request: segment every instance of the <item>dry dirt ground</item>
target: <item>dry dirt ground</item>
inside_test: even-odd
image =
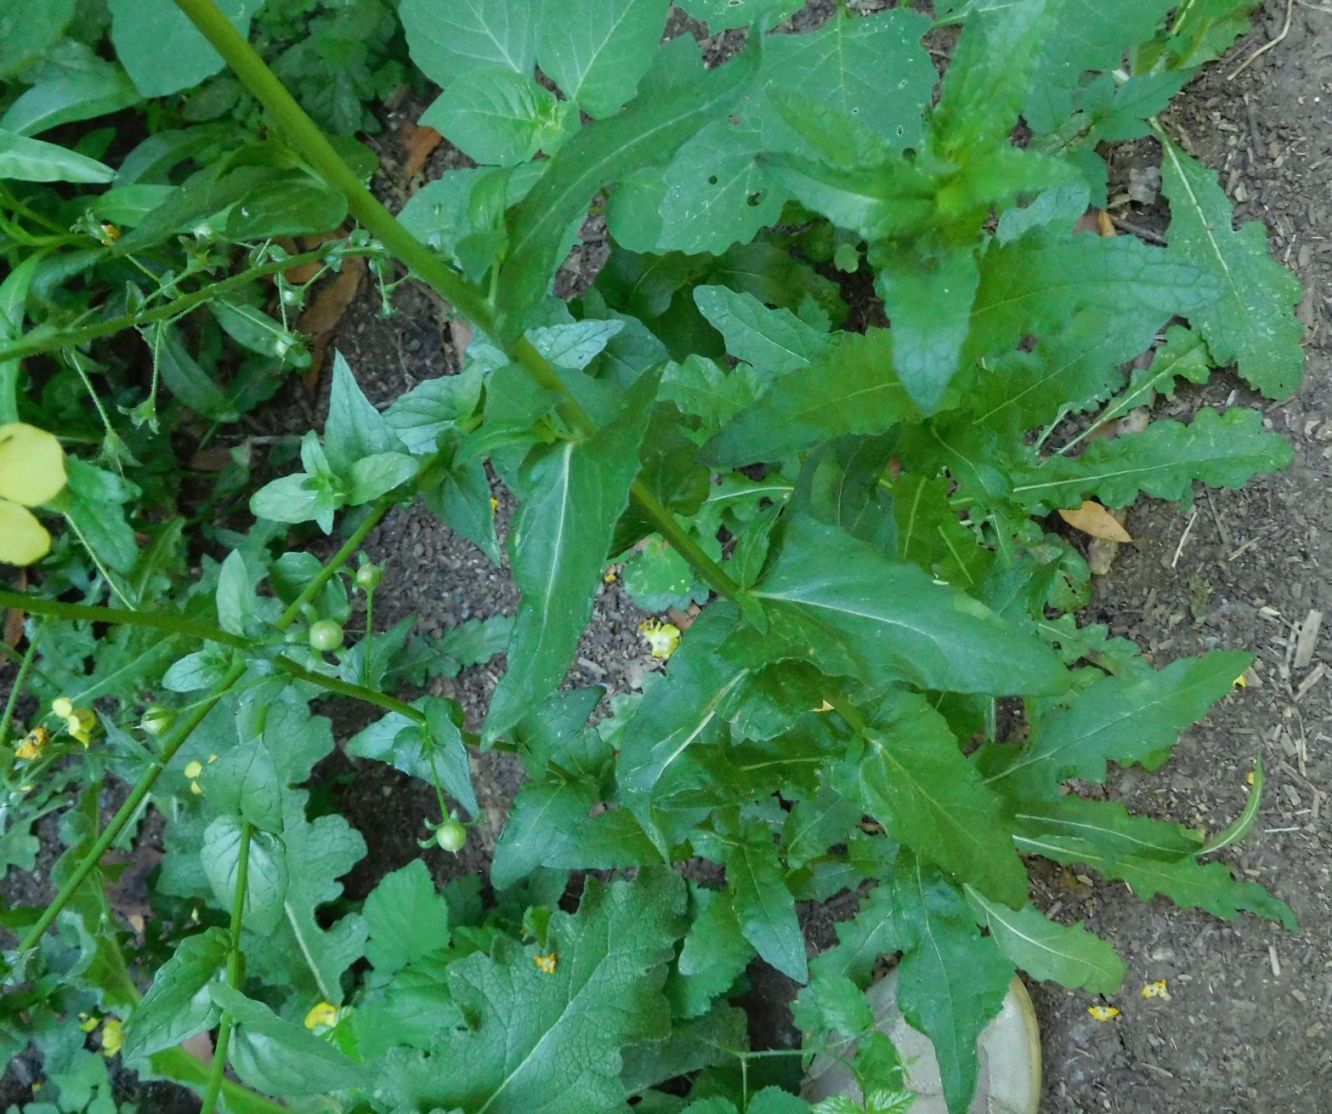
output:
[[[1165,125],[1190,151],[1218,169],[1241,217],[1267,223],[1274,251],[1306,285],[1308,380],[1294,400],[1265,407],[1270,421],[1297,449],[1294,467],[1236,492],[1211,492],[1192,511],[1141,505],[1128,519],[1136,544],[1123,547],[1084,621],[1104,622],[1150,651],[1159,663],[1216,647],[1247,648],[1258,654],[1257,678],[1188,735],[1161,774],[1122,773],[1117,789],[1134,809],[1211,829],[1221,829],[1243,806],[1253,755],[1263,756],[1268,782],[1258,824],[1228,860],[1293,905],[1303,927],[1295,937],[1252,917],[1228,924],[1157,900],[1144,906],[1121,885],[1087,884],[1068,871],[1041,874],[1045,908],[1115,940],[1130,965],[1116,1021],[1095,1023],[1086,1010],[1100,1000],[1045,984],[1031,987],[1043,1028],[1047,1113],[1323,1114],[1332,1109],[1332,789],[1332,584],[1332,216],[1332,6],[1269,0],[1251,35],[1176,102]],[[476,551],[421,509],[396,512],[372,537],[368,550],[390,570],[376,603],[376,620],[388,623],[413,614],[427,633],[515,607],[513,586]],[[378,298],[362,297],[345,317],[336,341],[377,403],[454,366],[451,332],[438,304],[419,289],[402,288],[392,319],[377,316]],[[370,855],[346,880],[349,898],[363,897],[378,877],[419,855],[420,820],[434,809],[433,791],[382,766],[334,757],[322,772],[342,786],[340,806],[368,840]],[[617,585],[607,585],[569,681],[625,691],[655,665],[636,629],[641,617]],[[481,869],[522,773],[500,755],[479,770],[478,790],[490,822],[459,858],[428,853],[438,876]],[[785,1009],[789,983],[755,971],[755,1039],[780,1042],[790,1038]],[[498,675],[493,666],[472,669],[442,687],[479,719]],[[1122,151],[1116,180],[1149,184],[1160,152],[1144,143]],[[1121,211],[1128,224],[1151,232],[1164,228],[1165,209],[1147,199]],[[841,902],[805,912],[812,940],[827,943],[832,922],[851,910]],[[415,186],[393,173],[394,144],[387,141],[381,190],[397,207]],[[1328,615],[1310,654],[1296,652],[1311,611]],[[1290,12],[1285,37],[1231,80],[1228,75],[1256,49],[1280,34]],[[1223,402],[1238,385],[1221,375],[1204,395]],[[1166,979],[1170,998],[1141,998],[1143,985]],[[291,416],[296,426],[321,416],[298,402]],[[1202,401],[1196,394],[1166,405],[1185,412]],[[432,158],[427,178],[449,162],[442,150]],[[167,1109],[166,1098],[140,1096],[155,1109]]]
[[[1165,120],[1170,133],[1219,172],[1243,219],[1267,223],[1274,253],[1304,281],[1308,360],[1307,384],[1292,401],[1265,406],[1270,421],[1297,449],[1293,468],[1236,492],[1209,493],[1190,511],[1143,505],[1128,521],[1137,544],[1123,548],[1086,618],[1140,642],[1160,663],[1215,647],[1248,648],[1257,654],[1256,678],[1184,739],[1173,762],[1159,775],[1122,774],[1118,788],[1136,810],[1217,830],[1243,807],[1253,756],[1262,754],[1268,775],[1263,806],[1253,832],[1229,860],[1244,874],[1261,879],[1295,908],[1303,927],[1298,937],[1251,917],[1229,924],[1156,900],[1144,906],[1121,885],[1087,885],[1069,872],[1043,876],[1047,907],[1116,941],[1130,966],[1115,1022],[1097,1023],[1086,1010],[1098,1000],[1048,984],[1032,987],[1044,1034],[1045,1112],[1063,1114],[1102,1111],[1189,1114],[1323,1114],[1332,1108],[1332,834],[1329,830],[1332,716],[1332,383],[1332,12],[1270,0],[1250,35],[1181,97]],[[473,551],[420,511],[402,514],[381,530],[375,544],[394,569],[393,617],[416,613],[428,628],[512,605],[512,589]],[[440,317],[422,298],[425,322],[410,305],[395,321],[379,322],[362,305],[349,320],[338,343],[388,397],[439,370]],[[639,617],[616,587],[604,591],[573,680],[622,688],[651,666],[635,630]],[[396,778],[359,780],[345,804],[368,821],[387,806],[418,817],[427,797],[404,796]],[[514,770],[497,764],[483,778],[483,799],[498,823],[518,781]],[[1153,144],[1124,149],[1115,168],[1121,185],[1139,181],[1160,159]],[[463,676],[457,694],[471,710],[481,709],[495,678],[485,669]],[[1138,201],[1122,212],[1129,226],[1160,232],[1167,216],[1162,204]],[[1301,629],[1318,610],[1329,615],[1311,655],[1295,656]],[[417,852],[413,843],[388,847],[368,830],[379,870]],[[761,1002],[756,1027],[781,1040],[781,1001]],[[811,935],[823,938],[836,910],[809,910]],[[1221,375],[1204,396],[1223,402],[1239,384]],[[1290,11],[1285,37],[1232,78],[1237,66],[1281,32]],[[1170,998],[1143,999],[1142,986],[1166,979]],[[790,991],[779,978],[761,982],[778,1000]],[[1194,394],[1167,406],[1184,412],[1204,400]]]

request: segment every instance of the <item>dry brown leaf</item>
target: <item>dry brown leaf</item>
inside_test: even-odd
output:
[[[297,322],[297,330],[310,338],[311,366],[302,378],[311,390],[318,381],[324,362],[328,346],[342,318],[354,300],[367,271],[365,260],[360,257],[349,257],[343,260],[342,269],[328,282],[320,287],[317,293]]]
[[[441,134],[430,126],[421,126],[409,121],[403,125],[400,135],[400,142],[406,153],[403,169],[405,177],[412,178],[421,172],[430,154],[438,147],[442,140]]]
[[[17,646],[23,635],[23,628],[26,614],[20,609],[12,609],[6,612],[3,625],[3,643],[12,649]],[[20,567],[17,571],[16,589],[20,592],[26,590],[27,584],[26,570]]]
[[[1106,210],[1097,210],[1097,229],[1100,235],[1104,237],[1112,237],[1117,235],[1117,231],[1109,214]]]
[[[1058,514],[1064,521],[1075,529],[1092,537],[1122,543],[1127,543],[1133,540],[1122,524],[1107,508],[1095,501],[1088,500],[1075,510],[1059,510]]]
[[[292,254],[301,254],[318,249],[322,245],[331,241],[344,239],[349,231],[345,226],[325,233],[281,240],[281,245]],[[322,261],[315,260],[286,270],[284,276],[288,282],[294,285],[302,285],[313,279],[323,267]]]

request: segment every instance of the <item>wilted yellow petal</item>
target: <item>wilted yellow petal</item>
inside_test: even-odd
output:
[[[51,536],[30,511],[15,503],[0,499],[0,564],[29,565],[41,559],[51,550]]]
[[[66,483],[64,452],[55,436],[25,423],[8,423],[0,426],[0,497],[27,506],[35,506],[49,501],[63,489]]]
[[[638,628],[649,644],[651,656],[665,661],[674,653],[681,640],[681,631],[674,624],[656,622],[652,620],[645,620]]]
[[[1120,1015],[1120,1011],[1117,1007],[1102,1005],[1095,1005],[1088,1008],[1088,1014],[1095,1020],[1099,1022],[1106,1022],[1111,1021]]]
[[[532,957],[535,965],[539,970],[548,975],[556,974],[558,962],[558,954],[553,951],[546,955],[535,955]]]
[[[109,1018],[104,1024],[101,1035],[101,1041],[103,1054],[108,1057],[113,1057],[119,1052],[123,1045],[124,1039],[122,1022],[115,1018]]]
[[[312,1031],[325,1029],[333,1027],[338,1021],[339,1011],[337,1007],[326,1001],[321,1001],[309,1010],[304,1020],[305,1027]]]

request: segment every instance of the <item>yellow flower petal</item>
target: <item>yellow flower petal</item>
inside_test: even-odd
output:
[[[49,741],[49,733],[45,727],[39,725],[21,739],[15,748],[15,758],[31,761],[39,757]]]
[[[51,550],[51,536],[32,513],[16,503],[0,498],[0,564],[29,565],[41,559]]]
[[[312,1031],[334,1027],[338,1020],[339,1012],[337,1007],[326,1001],[321,1001],[309,1010],[305,1017],[304,1022],[305,1027]]]
[[[533,961],[539,970],[548,975],[552,975],[556,973],[558,961],[558,954],[553,951],[546,955],[537,955],[533,956]]]
[[[681,631],[673,624],[656,622],[646,619],[639,628],[649,645],[651,655],[662,660],[668,659],[675,651],[681,641]]]
[[[1145,999],[1153,999],[1157,998],[1168,1001],[1170,997],[1167,980],[1163,979],[1144,985],[1141,991],[1141,996]]]
[[[1120,1015],[1120,1011],[1116,1006],[1096,1005],[1088,1008],[1089,1015],[1095,1020],[1099,1022],[1107,1022],[1112,1020]]]
[[[101,1021],[99,1017],[85,1013],[79,1013],[80,1023],[80,1030],[85,1033],[90,1033],[97,1028]]]
[[[203,764],[197,760],[193,760],[186,764],[183,770],[184,777],[192,780],[198,778],[203,772]]]
[[[71,699],[65,696],[60,696],[52,701],[51,708],[53,714],[63,719],[72,715],[74,711],[74,706]]]
[[[101,1041],[103,1054],[108,1057],[113,1057],[119,1052],[124,1043],[123,1026],[121,1021],[115,1018],[109,1018],[105,1023],[102,1030]]]
[[[57,439],[49,433],[24,423],[8,423],[0,426],[0,497],[30,507],[44,503],[55,497],[66,485],[64,453]]]

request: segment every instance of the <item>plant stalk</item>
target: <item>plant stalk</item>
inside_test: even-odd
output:
[[[241,822],[236,879],[236,890],[233,896],[230,923],[230,948],[227,959],[227,981],[233,989],[239,990],[242,979],[242,959],[240,941],[243,925],[244,907],[248,883],[248,860],[253,828],[248,819]],[[226,1071],[229,1042],[234,1023],[230,1013],[224,1011],[220,1020],[212,1070],[200,1114],[214,1114]]]
[[[0,590],[0,607],[22,607],[34,614],[61,619],[90,621],[162,630],[244,650],[256,650],[259,643],[203,624],[197,624],[172,616],[87,605],[78,605],[20,595]],[[396,712],[421,723],[425,722],[424,715],[404,702],[373,689],[308,669],[285,655],[278,654],[265,659],[295,678],[313,683],[333,692]]]
[[[35,947],[43,935],[90,874],[132,818],[176,753],[215,705],[244,672],[245,664],[233,664],[219,684],[174,727],[164,743],[158,760],[144,772],[93,846],[78,864],[69,878],[19,943],[19,951],[27,951]]]
[[[96,339],[178,317],[256,279],[327,258],[330,250],[326,249],[289,256],[283,260],[260,265],[225,279],[207,285],[198,290],[140,314],[128,314],[83,327],[51,334],[31,333],[22,340],[0,347],[0,363],[66,348],[77,347]],[[342,249],[348,254],[373,254],[363,249]]]
[[[390,213],[348,166],[260,56],[211,0],[174,0],[178,7],[188,16],[318,173],[344,194],[352,214],[385,248],[498,344],[544,388],[561,396],[561,412],[575,433],[585,437],[597,427],[549,362],[525,337],[510,341],[498,335],[493,307],[484,292],[447,265]],[[705,555],[670,512],[640,483],[635,483],[631,498],[657,531],[676,548],[719,595],[734,599],[742,590],[719,565]]]

